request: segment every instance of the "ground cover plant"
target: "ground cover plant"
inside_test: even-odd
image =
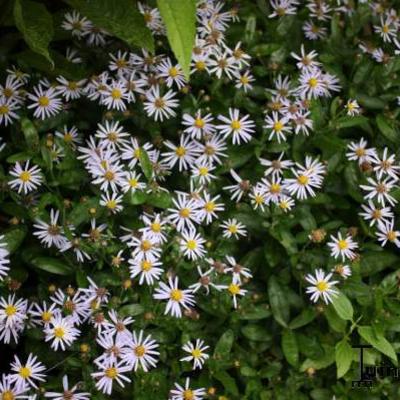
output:
[[[212,0],[160,0],[146,3],[127,0],[68,0],[62,1],[2,0],[0,18],[0,150],[0,399],[152,399],[189,400],[212,399],[397,399],[400,391],[394,377],[380,377],[369,390],[351,388],[359,373],[359,351],[351,345],[370,344],[364,352],[364,365],[397,365],[400,325],[398,261],[400,242],[397,217],[400,196],[399,179],[399,19],[396,1],[315,0],[305,1],[286,0],[225,2]]]

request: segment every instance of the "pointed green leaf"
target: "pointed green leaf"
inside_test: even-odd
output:
[[[196,0],[157,0],[158,7],[166,27],[168,40],[173,51],[185,75],[186,79],[189,79],[191,57],[195,39],[196,25]]]
[[[337,295],[332,297],[332,305],[334,308],[339,317],[343,319],[344,320],[352,320],[353,318],[353,308],[351,303],[349,299],[341,292],[340,291]]]
[[[291,366],[295,366],[298,364],[299,358],[299,351],[295,333],[291,330],[286,330],[283,332],[282,339],[282,349],[286,359]]]
[[[30,0],[16,0],[14,4],[14,15],[15,23],[18,29],[22,34],[26,43],[35,52],[42,55],[54,66],[53,61],[49,53],[48,46],[54,35],[52,15],[49,13],[44,5]]]
[[[336,344],[335,349],[335,357],[337,368],[337,377],[338,379],[345,375],[350,368],[352,362],[353,356],[353,350],[345,338]]]
[[[33,266],[37,268],[45,271],[51,273],[59,275],[70,275],[73,271],[71,267],[67,265],[63,262],[58,259],[49,257],[40,256],[32,259],[30,262]]]
[[[147,153],[144,149],[141,148],[139,158],[141,167],[144,174],[148,181],[150,181],[153,173],[152,164]]]
[[[269,300],[271,307],[272,312],[275,319],[281,326],[287,327],[288,321],[289,321],[290,313],[288,301],[284,291],[275,277],[272,275],[268,282],[268,290]]]

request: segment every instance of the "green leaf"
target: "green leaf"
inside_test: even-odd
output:
[[[336,123],[337,128],[340,129],[358,126],[368,123],[368,118],[367,118],[363,116],[346,116],[339,118]]]
[[[213,357],[218,360],[221,359],[228,359],[233,345],[234,339],[234,335],[233,331],[229,329],[221,336],[217,343],[215,348]]]
[[[399,257],[392,252],[388,251],[372,251],[370,250],[364,254],[360,261],[360,271],[362,276],[369,276],[379,272],[399,262]]]
[[[332,305],[334,308],[339,317],[343,319],[344,320],[352,320],[353,318],[353,308],[351,303],[349,299],[341,292],[339,292],[336,296],[332,296]]]
[[[53,37],[54,34],[52,17],[44,5],[34,1],[28,0],[16,0],[14,4],[14,13],[15,23],[18,29],[22,34],[25,41],[33,51],[43,56],[54,66],[54,63],[49,53],[48,46]]]
[[[130,304],[122,306],[119,310],[119,314],[122,316],[136,316],[144,313],[144,307],[140,304]]]
[[[170,207],[172,203],[172,199],[171,194],[163,191],[159,191],[161,192],[149,194],[147,198],[146,203],[155,207],[162,208],[166,209],[166,208]]]
[[[395,351],[393,347],[387,340],[384,336],[375,332],[371,326],[359,326],[357,329],[358,332],[363,339],[370,344],[376,349],[390,358],[397,364],[397,356]]]
[[[353,350],[345,338],[336,344],[335,349],[335,357],[337,368],[337,377],[338,379],[345,375],[350,368],[352,362],[353,356]]]
[[[140,164],[143,172],[148,181],[150,181],[153,173],[152,164],[146,151],[142,148],[140,149],[139,158]]]
[[[289,327],[291,329],[297,329],[308,324],[315,319],[316,315],[317,315],[314,309],[310,308],[305,308],[301,313],[300,315],[299,315],[290,322]]]
[[[271,336],[267,331],[267,329],[259,325],[251,324],[244,326],[241,330],[244,336],[250,340],[255,341],[261,341],[259,342],[267,341],[271,340]]]
[[[376,122],[378,127],[381,132],[385,137],[387,139],[394,143],[398,143],[400,138],[400,137],[397,131],[388,123],[387,118],[383,115],[381,114],[376,117]]]
[[[299,351],[295,333],[291,330],[284,330],[283,334],[282,335],[282,349],[286,359],[291,366],[295,366],[298,364],[299,358]]]
[[[286,297],[285,292],[275,277],[271,276],[268,282],[268,290],[269,300],[271,307],[272,312],[275,319],[281,326],[287,327],[290,315],[289,305]]]
[[[185,75],[186,79],[189,79],[191,57],[195,39],[196,25],[196,0],[157,0],[157,4],[161,15],[166,26],[168,40],[173,51]]]
[[[223,371],[218,371],[214,376],[215,378],[221,382],[227,392],[235,396],[239,396],[239,391],[236,383],[234,379],[227,372],[222,370]]]
[[[11,254],[13,253],[19,248],[23,241],[28,231],[27,227],[23,225],[19,225],[19,226],[12,228],[8,230],[3,233],[4,237],[4,239],[0,241],[3,242],[7,243],[6,244],[6,248],[10,253]]]
[[[58,259],[49,257],[42,256],[38,256],[30,260],[30,264],[37,268],[54,274],[61,275],[68,275],[74,272],[73,271],[72,268],[64,263]]]
[[[89,19],[97,26],[106,30],[120,39],[132,46],[145,48],[154,53],[154,41],[150,31],[146,26],[143,15],[141,15],[135,3],[130,0],[67,0],[67,3],[79,11]]]
[[[333,347],[327,345],[323,345],[324,350],[324,354],[320,357],[316,359],[312,359],[308,358],[303,362],[300,368],[300,371],[303,372],[305,371],[309,368],[319,369],[323,369],[327,367],[335,362],[334,350]]]
[[[38,148],[39,144],[39,136],[36,128],[32,121],[25,117],[22,117],[20,121],[22,130],[27,144],[29,148],[34,150]]]

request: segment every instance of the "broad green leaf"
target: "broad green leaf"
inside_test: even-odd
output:
[[[317,315],[314,309],[308,307],[303,310],[302,310],[301,314],[296,317],[290,322],[289,327],[291,329],[297,329],[308,324],[315,319],[316,315]]]
[[[186,79],[189,79],[191,58],[195,39],[196,25],[196,0],[157,0],[158,7],[166,27],[168,40],[173,51],[185,75]]]
[[[338,315],[338,316],[344,320],[352,320],[353,318],[353,308],[351,303],[349,299],[341,292],[339,292],[336,296],[332,296],[332,305]]]
[[[259,320],[267,318],[271,315],[271,312],[269,308],[268,309],[266,305],[252,305],[249,307],[244,309],[242,308],[238,311],[239,319],[244,320]]]
[[[380,131],[385,137],[387,139],[394,143],[398,143],[400,139],[399,132],[398,132],[393,128],[384,115],[381,114],[376,117],[376,122],[378,127]]]
[[[77,9],[97,26],[106,30],[120,39],[132,46],[145,48],[154,53],[154,41],[150,31],[145,24],[144,17],[140,13],[135,2],[128,0],[68,0],[67,2],[73,7]]]
[[[371,326],[359,326],[357,329],[358,332],[363,339],[370,344],[376,349],[390,358],[397,364],[397,356],[395,351],[393,347],[387,340],[384,336],[380,334],[376,334]]]
[[[161,192],[149,194],[147,197],[146,203],[155,207],[162,208],[166,209],[166,208],[170,207],[172,203],[172,199],[171,194],[163,191],[159,191]]]
[[[54,34],[52,17],[44,5],[34,1],[28,0],[15,0],[14,7],[14,17],[16,26],[23,36],[25,41],[33,51],[44,56],[54,67],[54,64],[48,49],[49,44],[52,39]]]
[[[214,377],[221,382],[223,386],[226,391],[234,396],[238,396],[239,392],[235,379],[230,376],[228,372],[222,370],[213,375],[215,376]]]
[[[32,121],[25,117],[24,117],[20,119],[21,127],[21,128],[28,146],[31,150],[37,149],[39,145],[39,136],[36,128]]]
[[[213,355],[216,360],[221,359],[225,359],[229,358],[229,354],[232,348],[232,347],[234,340],[234,335],[233,331],[229,329],[221,336],[217,343],[214,351],[214,355]]]
[[[353,356],[353,350],[345,338],[336,344],[335,349],[335,357],[337,368],[337,377],[338,379],[345,375],[350,368],[352,362]]]
[[[0,242],[2,243],[6,242],[6,248],[11,254],[13,253],[19,248],[23,241],[28,231],[27,227],[24,225],[20,225],[15,227],[11,228],[3,233],[4,237]]]
[[[140,164],[143,172],[148,181],[150,181],[153,173],[152,164],[147,153],[144,149],[140,149],[139,158]]]
[[[287,327],[290,315],[289,304],[284,290],[274,276],[271,276],[268,282],[268,294],[272,312],[275,319],[281,326]]]
[[[282,342],[281,340],[282,348],[283,352],[288,363],[292,365],[292,366],[296,366],[298,364],[299,358],[299,351],[295,333],[291,330],[289,329],[285,329],[282,335]]]
[[[333,347],[327,345],[323,345],[324,350],[324,354],[322,356],[317,359],[311,359],[309,358],[304,361],[301,366],[300,369],[301,372],[305,371],[309,368],[319,369],[323,369],[327,367],[335,362],[335,358],[334,349]]]
[[[324,314],[328,322],[330,328],[337,332],[342,333],[344,333],[346,329],[347,324],[346,320],[340,318],[337,313],[333,307],[327,307],[325,310]]]
[[[364,254],[360,261],[360,271],[362,276],[369,276],[377,273],[399,262],[399,256],[392,252],[384,250],[382,251],[372,251],[370,250]]]
[[[271,340],[271,336],[268,332],[266,328],[259,325],[251,324],[243,327],[241,330],[244,336],[249,339],[253,341],[267,341]]]
[[[119,310],[119,314],[122,316],[136,316],[144,313],[144,307],[140,304],[130,304],[122,306]]]
[[[348,128],[362,125],[366,123],[368,123],[368,118],[367,118],[363,116],[353,116],[355,117],[349,116],[346,116],[339,118],[336,123],[337,128],[341,129],[346,128]]]
[[[59,275],[68,275],[73,273],[73,269],[67,265],[63,262],[56,258],[46,257],[44,256],[34,257],[34,258],[30,260],[30,264],[37,268],[45,271],[51,273]]]

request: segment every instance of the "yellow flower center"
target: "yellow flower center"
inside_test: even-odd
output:
[[[14,400],[15,398],[14,394],[9,390],[5,390],[1,395],[1,399],[4,400]]]
[[[42,316],[42,321],[45,322],[49,322],[51,320],[52,316],[52,312],[48,311],[44,311],[46,312],[43,312],[41,318]]]
[[[138,159],[139,159],[141,154],[141,150],[142,149],[138,148],[134,150],[134,157]]]
[[[170,298],[173,300],[178,302],[182,300],[183,296],[182,291],[178,289],[172,289],[170,293]]]
[[[228,291],[229,291],[231,295],[238,295],[240,292],[240,286],[236,284],[231,283],[228,287]]]
[[[49,98],[46,96],[41,96],[38,98],[38,102],[41,107],[45,107],[49,106],[50,102]]]
[[[179,213],[182,218],[188,218],[190,215],[190,209],[186,208],[182,208],[184,209],[181,209]]]
[[[202,355],[202,353],[200,349],[196,348],[194,349],[193,349],[191,353],[194,358],[200,358]]]
[[[121,99],[122,95],[122,93],[120,89],[116,88],[115,88],[113,89],[112,90],[110,94],[111,96],[114,100],[118,100]]]
[[[308,82],[308,83],[311,88],[315,88],[318,84],[318,82],[317,78],[310,78]]]
[[[179,73],[178,69],[175,67],[171,67],[168,72],[169,76],[173,78],[175,78]]]
[[[175,152],[178,157],[182,157],[186,154],[186,150],[183,146],[179,146],[179,148],[178,146]]]
[[[308,184],[309,180],[309,178],[308,177],[304,175],[300,175],[297,179],[298,183],[304,186],[304,185]]]
[[[231,123],[231,128],[234,130],[238,130],[241,128],[241,124],[240,121],[237,120],[233,120]]]
[[[57,338],[63,338],[65,334],[65,332],[63,328],[59,327],[58,327],[54,329],[54,336]]]
[[[143,240],[141,244],[141,248],[143,251],[147,251],[151,249],[152,247],[152,243],[148,240]]]
[[[116,62],[117,67],[119,68],[123,68],[127,66],[127,61],[123,59],[118,59]]]
[[[67,84],[68,89],[72,90],[76,90],[78,88],[78,84],[76,82],[72,81],[68,83],[68,86]]]
[[[141,269],[146,272],[152,269],[152,264],[151,262],[147,260],[143,260],[141,264]]]
[[[390,231],[387,233],[387,237],[389,241],[393,242],[397,239],[395,238],[397,237],[395,232],[394,231]]]
[[[190,389],[186,389],[183,393],[183,399],[186,400],[194,400],[194,394],[192,390]]]
[[[114,200],[109,200],[108,202],[107,200],[106,207],[110,209],[115,209],[117,206],[117,202]]]
[[[113,180],[115,176],[113,172],[112,171],[108,171],[104,174],[104,178],[108,181],[112,181]]]
[[[161,224],[156,222],[155,222],[151,224],[151,230],[154,232],[159,233],[161,230]]]
[[[73,138],[72,134],[68,132],[64,134],[63,139],[66,143],[68,143],[72,142]]]
[[[364,156],[366,152],[364,148],[357,148],[355,151],[356,155],[359,157]]]
[[[259,205],[260,204],[264,203],[264,197],[261,195],[256,195],[254,198],[255,203]]]
[[[31,369],[29,367],[25,366],[24,366],[20,368],[19,372],[18,372],[20,376],[24,379],[26,379],[30,377],[31,375]]]
[[[186,245],[189,250],[195,250],[197,248],[197,244],[196,241],[192,240],[188,240]]]
[[[156,98],[154,102],[154,106],[157,108],[163,108],[165,105],[165,101],[161,98]]]
[[[204,207],[204,208],[206,211],[207,212],[213,212],[215,209],[215,203],[213,202],[207,202]]]
[[[238,227],[235,225],[231,225],[228,227],[228,231],[233,234],[237,233],[238,231]]]
[[[5,313],[7,316],[8,317],[15,315],[17,311],[17,309],[14,305],[10,304],[5,307]]]
[[[338,245],[340,250],[344,250],[348,248],[348,244],[346,240],[342,239],[343,240],[339,240]]]
[[[137,357],[143,357],[145,355],[146,351],[145,347],[141,345],[140,345],[136,347],[135,347],[134,351]]]
[[[246,76],[241,76],[240,78],[240,82],[244,85],[248,84],[249,82],[249,78]]]
[[[208,173],[208,168],[206,167],[200,167],[199,170],[199,175],[202,176],[206,176]]]
[[[129,182],[128,180],[130,187],[135,188],[136,188],[138,184],[138,180],[133,178],[131,179],[129,179]]]
[[[276,183],[272,183],[270,187],[270,191],[273,195],[274,194],[280,193],[281,189],[280,184]]]
[[[316,284],[317,289],[321,292],[323,292],[327,290],[329,286],[327,282],[323,281],[321,281]]]
[[[0,107],[0,115],[4,115],[9,113],[9,107],[7,105],[3,105],[1,106]]]
[[[276,121],[278,122],[275,122],[273,126],[273,130],[279,132],[283,129],[284,126],[282,122],[280,121]]]
[[[194,124],[197,128],[201,128],[200,129],[204,127],[205,123],[203,119],[199,118],[196,118]]]
[[[107,368],[105,371],[105,376],[106,376],[111,379],[115,379],[118,375],[118,370],[114,367],[110,367],[112,368]]]
[[[111,132],[107,134],[107,139],[112,142],[116,142],[118,140],[118,136],[116,132]]]
[[[14,93],[14,91],[10,88],[6,88],[8,87],[4,88],[3,93],[3,94],[6,98],[10,98]]]
[[[389,27],[386,23],[384,26],[383,24],[382,31],[384,33],[388,33],[389,31]]]
[[[197,61],[195,64],[195,68],[200,71],[205,70],[206,66],[205,62],[203,61]]]

